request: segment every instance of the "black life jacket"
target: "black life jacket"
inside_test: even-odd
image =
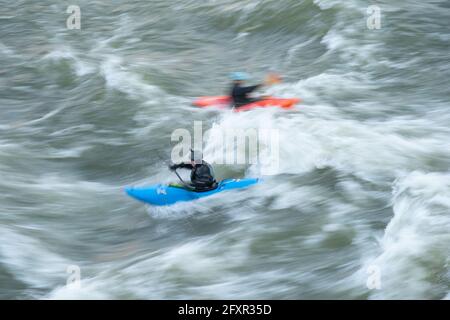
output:
[[[230,93],[234,106],[237,107],[250,103],[257,100],[250,97],[250,93],[259,88],[262,85],[246,86],[241,86],[238,84],[234,84],[232,88]]]
[[[207,163],[203,160],[201,164],[196,164],[192,171],[191,172],[191,181],[194,186],[194,187],[199,188],[205,187],[206,188],[210,188],[214,186],[216,182],[215,178],[214,177],[214,172],[212,166]]]

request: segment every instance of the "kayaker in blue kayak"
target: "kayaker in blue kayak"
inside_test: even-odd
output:
[[[250,96],[251,93],[260,88],[264,86],[268,86],[277,83],[281,80],[279,76],[275,74],[270,74],[266,77],[265,81],[266,82],[251,86],[244,86],[245,81],[250,78],[248,74],[244,72],[235,72],[231,74],[231,78],[233,82],[230,95],[232,99],[232,107],[238,108],[244,105],[264,99],[264,97],[254,98]]]
[[[202,152],[195,150],[195,151],[191,149],[191,162],[189,163],[171,164],[169,167],[170,170],[174,171],[179,168],[187,169],[191,170],[191,177],[190,175],[191,183],[185,187],[189,189],[200,192],[203,191],[208,191],[217,188],[217,183],[214,176],[214,172],[212,166],[203,160]]]

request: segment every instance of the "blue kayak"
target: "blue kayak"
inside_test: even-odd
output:
[[[220,182],[217,188],[209,191],[201,192],[197,192],[186,189],[181,186],[167,185],[158,184],[145,187],[129,187],[125,189],[126,193],[130,196],[140,201],[157,206],[165,206],[174,204],[178,202],[183,202],[195,200],[228,190],[246,188],[259,182],[260,180],[256,178],[249,179],[227,179]]]

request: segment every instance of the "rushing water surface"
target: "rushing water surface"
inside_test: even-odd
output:
[[[448,299],[450,295],[450,86],[450,6],[448,0],[375,1],[381,10],[381,29],[371,30],[366,26],[368,1],[356,0],[180,0],[72,1],[81,8],[81,30],[68,30],[66,24],[68,2],[23,0],[1,1],[0,15],[0,298],[9,299],[217,299],[221,298],[276,299]],[[193,129],[194,121],[203,121],[203,128],[269,128],[279,130],[279,174],[264,177],[264,183],[244,191],[235,191],[167,208],[148,207],[124,195],[124,186],[177,181],[166,165],[172,150],[171,133],[178,128]],[[291,112],[273,108],[242,113],[194,108],[190,103],[195,96],[224,94],[229,86],[228,73],[239,69],[251,73],[255,83],[271,69],[284,75],[283,83],[266,89],[263,93],[283,97],[300,97],[304,101]],[[218,178],[260,176],[260,165],[215,165]],[[81,286],[66,286],[68,265],[80,266]],[[211,160],[210,152],[221,141],[207,138],[205,158]],[[368,287],[378,275],[379,288]]]

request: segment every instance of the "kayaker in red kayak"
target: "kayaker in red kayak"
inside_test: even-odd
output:
[[[261,100],[265,97],[258,98],[254,98],[250,96],[251,93],[265,85],[270,85],[279,82],[279,77],[275,75],[269,75],[266,79],[265,83],[263,83],[251,86],[244,86],[245,81],[249,79],[249,77],[246,73],[242,72],[236,72],[231,74],[231,78],[233,81],[231,92],[232,106],[238,108],[244,105]]]

